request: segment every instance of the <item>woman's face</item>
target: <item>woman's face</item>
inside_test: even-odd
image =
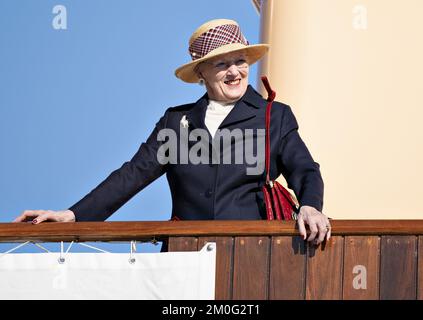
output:
[[[210,99],[228,103],[237,101],[243,96],[246,91],[248,84],[249,65],[246,61],[245,55],[241,53],[230,53],[219,57],[214,58],[200,64],[197,72],[200,78],[204,78],[208,95]]]

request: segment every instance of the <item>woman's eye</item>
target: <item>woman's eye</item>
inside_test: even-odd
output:
[[[216,64],[215,67],[217,68],[221,68],[225,67],[226,63],[222,62],[220,62]]]
[[[236,61],[236,65],[238,66],[242,65],[246,63],[246,60],[244,59],[240,59]]]

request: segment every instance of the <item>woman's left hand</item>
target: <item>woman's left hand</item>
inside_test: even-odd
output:
[[[328,218],[322,213],[313,207],[309,206],[302,206],[298,215],[297,220],[300,234],[302,235],[304,240],[307,238],[307,234],[305,224],[309,226],[311,233],[307,241],[312,242],[313,240],[313,244],[318,245],[324,241],[324,239],[329,240],[331,233],[331,226]]]

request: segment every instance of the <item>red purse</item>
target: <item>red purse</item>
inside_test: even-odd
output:
[[[262,188],[267,215],[267,220],[296,220],[298,208],[295,201],[289,192],[278,182],[270,179],[270,120],[272,104],[277,93],[271,89],[269,82],[266,76],[262,76],[261,79],[268,94],[266,112],[266,119],[265,158],[266,179],[265,184]]]

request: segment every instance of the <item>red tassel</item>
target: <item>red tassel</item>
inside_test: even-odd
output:
[[[293,215],[295,215],[296,209],[296,204],[294,200],[288,190],[278,183],[277,188],[279,192],[279,197],[283,202],[283,213],[286,220],[288,220],[293,219]]]
[[[268,95],[265,120],[266,130],[265,159],[266,181],[263,187],[264,198],[267,214],[267,220],[274,220],[273,211],[274,208],[276,215],[276,219],[281,220],[290,220],[295,218],[296,205],[289,192],[281,185],[278,182],[270,180],[270,123],[272,103],[277,93],[271,89],[269,82],[266,76],[261,77],[264,87],[266,88]],[[268,186],[273,183],[272,187]]]
[[[274,220],[273,213],[273,211],[270,196],[268,191],[266,185],[262,188],[264,196],[264,200],[266,207],[267,216],[267,220]]]
[[[284,209],[283,207],[281,208],[278,199],[277,191],[276,188],[275,183],[273,187],[271,187],[272,197],[273,195],[274,204],[276,215],[276,219],[278,220],[282,220],[281,211],[282,208],[282,212]]]

